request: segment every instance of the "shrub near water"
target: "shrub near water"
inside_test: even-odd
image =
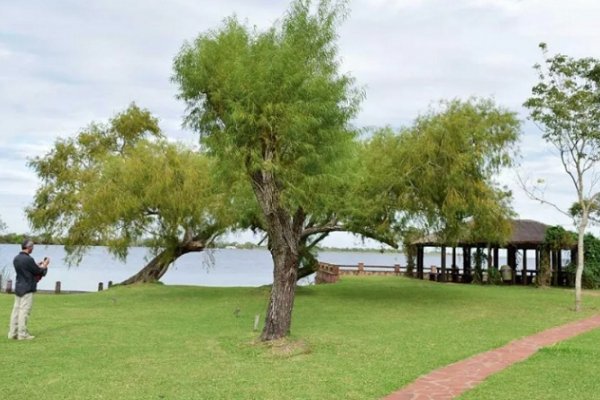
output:
[[[571,292],[557,289],[539,290],[532,288],[441,284],[425,281],[386,277],[346,278],[336,284],[298,288],[291,338],[268,346],[256,341],[260,331],[253,331],[255,314],[264,315],[269,294],[268,288],[217,288],[152,285],[114,288],[104,292],[78,295],[36,295],[30,326],[36,339],[31,342],[0,340],[0,386],[2,398],[93,399],[378,399],[433,369],[504,344],[512,340],[576,318],[582,318],[600,307],[600,297],[586,298],[585,303],[589,310],[581,314],[570,313]],[[0,294],[0,320],[8,320],[14,297]],[[23,380],[22,369],[27,368],[27,379]]]

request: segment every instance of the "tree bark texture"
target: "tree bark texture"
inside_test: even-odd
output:
[[[577,263],[575,281],[575,311],[580,311],[582,299],[581,300],[582,292],[582,274],[584,266],[584,238],[585,232],[587,225],[587,212],[584,211],[583,216],[578,228],[578,244]]]
[[[203,251],[205,247],[203,242],[192,241],[188,241],[177,246],[173,251],[169,250],[164,250],[156,256],[145,266],[142,269],[132,276],[120,283],[120,285],[126,285],[138,283],[155,283],[159,281],[162,276],[166,273],[169,267],[176,259],[185,254],[192,252],[196,252]]]
[[[297,210],[294,216],[282,207],[280,192],[273,173],[269,171],[261,171],[253,174],[252,186],[265,218],[268,237],[268,245],[274,264],[273,283],[265,320],[265,325],[261,335],[261,341],[269,341],[283,338],[289,334],[291,326],[291,320],[294,301],[299,259],[299,251],[301,235],[305,216],[301,210]]]

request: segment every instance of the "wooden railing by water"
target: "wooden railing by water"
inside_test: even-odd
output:
[[[317,284],[328,283],[334,283],[338,281],[340,276],[345,275],[349,275],[370,276],[374,275],[381,276],[396,276],[405,275],[407,268],[397,264],[393,266],[373,265],[366,265],[363,263],[359,263],[356,265],[337,265],[321,262],[320,261],[315,281]]]

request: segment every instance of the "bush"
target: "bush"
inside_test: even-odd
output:
[[[584,268],[582,276],[582,287],[588,289],[596,289],[600,288],[600,240],[591,234],[586,234],[584,238]],[[572,262],[566,269],[569,279],[569,284],[574,287],[576,268],[576,262]]]

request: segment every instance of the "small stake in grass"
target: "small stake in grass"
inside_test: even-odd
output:
[[[260,316],[261,315],[257,314],[255,315],[253,331],[257,331],[258,329],[259,320]]]

